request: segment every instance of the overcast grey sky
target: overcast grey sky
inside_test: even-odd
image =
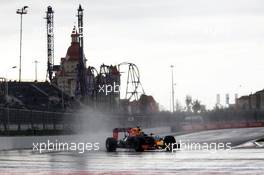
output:
[[[264,1],[258,0],[66,0],[46,1],[34,0],[29,1],[7,0],[0,0],[1,10],[0,14],[1,22],[0,35],[1,39],[0,46],[1,55],[0,76],[8,74],[8,78],[18,79],[18,69],[14,70],[9,69],[19,63],[19,16],[15,13],[17,9],[25,5],[29,6],[29,13],[23,17],[23,52],[22,79],[34,79],[34,66],[33,62],[36,58],[39,62],[39,78],[45,79],[46,73],[46,36],[44,16],[47,6],[51,5],[55,12],[55,62],[59,63],[60,58],[65,56],[67,49],[70,44],[70,36],[72,28],[77,21],[76,15],[79,2],[84,7],[84,21],[85,53],[89,64],[98,68],[100,64],[117,64],[124,61],[128,61],[137,64],[140,70],[143,86],[147,94],[152,94],[159,103],[169,109],[171,88],[170,65],[175,65],[175,96],[183,103],[184,97],[188,94],[200,100],[209,107],[216,103],[216,94],[220,92],[224,104],[224,95],[229,92],[232,103],[234,93],[247,94],[264,88],[264,83],[262,79],[264,62]]]

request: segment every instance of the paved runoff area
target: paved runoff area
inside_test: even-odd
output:
[[[150,175],[155,174],[185,174],[192,175],[217,174],[222,175],[235,174],[239,175],[258,174],[263,174],[264,170],[264,149],[260,147],[245,146],[233,147],[264,136],[264,128],[249,128],[247,129],[232,129],[209,131],[205,131],[197,133],[176,136],[177,139],[186,142],[195,142],[204,143],[221,142],[226,143],[231,141],[232,149],[224,150],[209,150],[193,149],[191,150],[185,149],[174,152],[148,152],[138,153],[126,150],[119,150],[113,153],[108,153],[103,150],[86,152],[81,154],[76,152],[50,152],[40,153],[29,150],[16,150],[0,151],[0,174],[14,175],[23,174],[27,174],[48,175],[53,174],[64,175],[68,174],[75,175],[97,175],[101,174],[105,175],[118,174],[130,175],[135,174],[137,175],[142,174]]]

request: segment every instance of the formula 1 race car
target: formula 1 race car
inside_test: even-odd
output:
[[[180,148],[180,144],[176,144],[176,139],[172,136],[165,136],[164,138],[160,138],[159,136],[152,134],[148,135],[141,131],[142,130],[138,127],[134,128],[117,128],[113,129],[113,137],[108,137],[106,140],[106,148],[107,152],[112,152],[116,151],[117,148],[122,148],[133,149],[137,152],[142,152],[146,150],[161,150],[170,151],[174,148],[175,149]],[[120,140],[119,137],[123,137]]]

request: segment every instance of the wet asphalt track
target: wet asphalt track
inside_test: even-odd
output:
[[[227,151],[220,151],[182,150],[175,153],[161,152],[150,152],[138,153],[121,150],[120,152],[110,153],[103,151],[94,151],[81,154],[74,152],[53,152],[41,154],[32,152],[31,150],[22,150],[0,151],[0,174],[37,174],[41,175],[46,174],[99,174],[124,174],[128,175],[133,174],[216,174],[258,174],[262,175],[264,171],[264,149],[254,148],[246,149],[234,149]],[[178,140],[196,142],[208,142],[221,141],[225,142],[234,141],[233,146],[257,138],[264,136],[264,128],[250,128],[246,129],[240,129],[224,130],[210,131],[191,134],[187,134],[182,136],[177,136]]]

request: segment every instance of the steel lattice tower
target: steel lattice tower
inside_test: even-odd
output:
[[[80,55],[79,63],[77,68],[78,70],[77,83],[76,90],[77,95],[79,94],[83,97],[85,97],[87,94],[87,85],[85,75],[86,70],[85,63],[84,51],[83,46],[84,46],[83,39],[83,10],[80,4],[78,10],[78,16],[77,14],[78,20],[78,25],[79,35]]]
[[[45,19],[47,20],[47,71],[46,80],[48,77],[51,83],[53,75],[54,57],[54,31],[53,33],[54,25],[54,11],[53,11],[51,6],[48,6],[47,9],[46,15]]]

